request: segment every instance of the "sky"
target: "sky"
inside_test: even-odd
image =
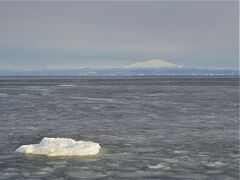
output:
[[[0,70],[31,70],[54,69],[75,69],[85,67],[118,67],[125,66],[129,64],[154,59],[162,59],[168,62],[191,67],[210,68],[238,68],[239,54],[239,8],[238,1],[200,1],[196,2],[186,1],[153,1],[149,2],[145,1],[137,2],[132,1],[116,2],[105,1],[99,2],[78,2],[74,1],[70,2],[28,2],[0,2]]]

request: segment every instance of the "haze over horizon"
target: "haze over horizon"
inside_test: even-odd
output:
[[[74,69],[84,67],[122,67],[154,59],[163,59],[169,63],[189,67],[239,69],[239,22],[239,6],[237,1],[219,2],[166,2],[160,1],[158,2],[0,2],[0,70],[11,70],[15,71],[30,70],[55,69]]]

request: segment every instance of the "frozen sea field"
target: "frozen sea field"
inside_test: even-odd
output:
[[[107,77],[33,77],[29,78],[17,77],[0,77],[0,179],[51,179],[142,179],[201,179],[232,180],[239,179],[239,78],[205,78],[197,77],[193,78],[175,77],[117,77],[113,78]],[[87,140],[99,143],[102,147],[101,152],[98,156],[90,158],[64,158],[37,156],[27,156],[13,152],[21,145],[38,143],[44,137],[64,137],[79,140]]]

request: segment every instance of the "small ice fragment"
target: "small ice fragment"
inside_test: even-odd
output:
[[[7,97],[7,94],[6,93],[0,93],[0,97],[5,97],[3,98]]]
[[[97,143],[92,142],[88,141],[76,141],[72,139],[64,138],[52,138],[44,137],[39,144],[37,144],[23,145],[16,149],[16,152],[27,154],[37,155],[56,156],[89,156],[98,154],[101,148],[99,144]]]
[[[224,163],[220,162],[216,161],[218,162],[212,162],[206,163],[206,166],[211,167],[220,167],[226,165]],[[204,161],[203,160],[203,162],[204,162]]]
[[[156,164],[158,165],[149,165],[148,168],[153,169],[162,169],[166,170],[170,169],[170,167],[160,164]]]
[[[176,150],[176,151],[173,152],[176,154],[181,154],[181,152]]]
[[[58,86],[67,87],[72,87],[76,85],[70,84],[62,84]]]
[[[176,150],[174,151],[173,152],[173,153],[178,154],[187,154],[187,151],[185,150]]]

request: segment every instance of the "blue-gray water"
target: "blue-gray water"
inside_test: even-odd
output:
[[[1,77],[0,83],[0,179],[81,179],[85,178],[114,179],[229,179],[239,179],[239,94],[238,78],[197,78],[170,77],[106,78],[102,77],[82,78],[61,77],[49,78],[5,78]],[[42,156],[27,156],[15,153],[15,149],[20,145],[37,143],[44,137],[65,137],[77,140],[89,140],[99,143],[102,147],[102,151],[97,157],[87,158],[49,158]]]

